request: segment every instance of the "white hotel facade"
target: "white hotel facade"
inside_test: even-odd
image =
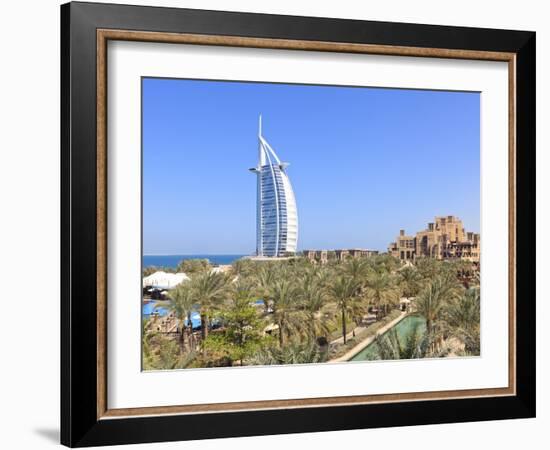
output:
[[[297,249],[298,233],[298,220],[296,203],[294,193],[286,171],[289,164],[280,161],[274,150],[262,135],[262,120],[260,115],[258,136],[259,144],[258,166],[248,169],[257,174],[257,225],[256,256],[261,257],[283,257],[295,255]]]

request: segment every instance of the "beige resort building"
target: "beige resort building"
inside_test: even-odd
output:
[[[388,253],[404,261],[411,261],[419,257],[428,257],[440,260],[455,259],[462,259],[478,263],[480,258],[480,233],[465,232],[462,220],[455,216],[440,216],[435,218],[435,222],[428,223],[428,228],[413,235],[406,235],[405,230],[401,230],[399,235],[394,242],[390,243],[388,247]]]
[[[326,263],[330,260],[342,261],[348,258],[367,257],[374,256],[380,253],[376,250],[360,249],[348,249],[326,250],[303,250],[302,255],[311,261],[322,264]]]

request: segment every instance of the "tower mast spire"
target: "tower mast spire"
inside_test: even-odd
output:
[[[262,133],[262,117],[261,112],[259,116],[258,133],[258,139],[259,149],[258,160],[258,164],[260,168],[264,165],[266,164],[266,157],[265,150],[262,143],[263,138]]]

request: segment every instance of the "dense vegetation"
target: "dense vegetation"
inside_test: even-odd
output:
[[[304,258],[274,261],[258,261],[243,259],[236,261],[226,273],[214,271],[206,260],[183,261],[178,269],[187,273],[191,279],[168,291],[166,300],[156,305],[168,308],[177,325],[177,332],[169,335],[158,330],[158,316],[143,322],[143,369],[162,369],[324,362],[331,358],[336,345],[348,345],[368,314],[379,323],[394,317],[401,297],[414,298],[410,307],[426,319],[426,332],[420,334],[417,329],[403,340],[390,331],[375,341],[380,359],[416,358],[455,355],[480,355],[480,311],[479,276],[470,263],[459,261],[446,262],[420,258],[414,265],[403,265],[392,256],[383,255],[367,258],[351,258],[342,262],[332,261],[324,265],[315,264]],[[191,328],[191,315],[199,312],[201,327]]]

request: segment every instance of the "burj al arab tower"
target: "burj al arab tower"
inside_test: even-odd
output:
[[[256,255],[260,257],[282,257],[291,256],[296,254],[298,234],[298,222],[296,202],[293,190],[286,171],[289,164],[281,161],[271,146],[262,135],[262,119],[260,115],[258,136],[259,146],[258,165],[248,170],[257,174],[257,228]]]

